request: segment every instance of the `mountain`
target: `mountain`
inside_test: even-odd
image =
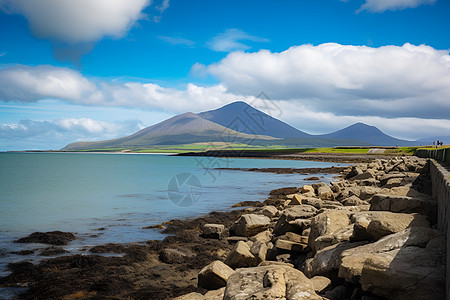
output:
[[[242,101],[237,101],[222,107],[218,109],[204,112],[198,114],[200,117],[236,131],[251,134],[264,135],[279,138],[310,138],[312,136],[293,127],[261,111],[256,109]]]
[[[141,149],[150,148],[157,145],[176,145],[202,143],[221,142],[225,144],[243,144],[255,146],[276,146],[298,148],[344,146],[368,146],[372,145],[385,146],[412,146],[419,142],[411,142],[394,138],[385,134],[375,127],[360,123],[355,124],[341,130],[326,135],[311,135],[301,131],[254,108],[244,102],[239,101],[229,104],[218,109],[196,114],[190,112],[178,115],[152,126],[143,129],[131,135],[121,138],[111,140],[92,142],[77,142],[68,145],[61,150],[72,150]]]
[[[184,114],[178,115],[155,125],[145,128],[132,135],[126,137],[110,140],[95,142],[80,142],[69,144],[61,150],[77,150],[98,149],[140,147],[145,147],[153,145],[166,145],[187,144],[203,142],[214,142],[243,143],[251,141],[259,140],[263,141],[276,140],[276,138],[267,136],[253,135],[237,132],[210,121],[206,120],[195,114],[189,112]]]
[[[363,123],[357,123],[345,128],[329,134],[321,135],[319,136],[323,138],[346,139],[351,139],[360,141],[379,146],[410,146],[418,144],[415,142],[408,141],[394,138],[384,133],[376,127],[367,125]]]

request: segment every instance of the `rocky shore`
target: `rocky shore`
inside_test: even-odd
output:
[[[24,299],[172,299],[333,299],[445,299],[445,237],[435,229],[437,205],[432,196],[427,161],[413,156],[387,159],[377,159],[341,170],[341,178],[329,185],[322,183],[273,190],[263,203],[248,201],[253,207],[224,213],[217,212],[192,220],[171,220],[147,230],[160,230],[170,235],[162,241],[150,241],[138,244],[108,244],[90,248],[91,255],[71,255],[46,260],[37,265],[26,262],[10,264],[12,274],[0,280],[0,286],[25,286],[29,289],[17,298]],[[117,255],[113,257],[101,256],[102,252]],[[35,233],[33,238],[48,239]]]

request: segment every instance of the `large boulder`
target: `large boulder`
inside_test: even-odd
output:
[[[349,282],[358,282],[361,276],[364,265],[368,257],[372,254],[376,254],[383,253],[409,246],[420,247],[425,248],[431,240],[442,235],[439,231],[430,228],[418,227],[411,227],[397,233],[386,236],[377,241],[377,242],[353,248],[342,252],[339,259],[340,263],[339,270],[339,276]]]
[[[267,244],[261,241],[257,241],[253,243],[253,244],[250,248],[250,253],[254,256],[256,261],[256,265],[262,262],[263,261],[265,261],[268,249],[268,248]]]
[[[220,261],[215,261],[210,264],[206,266],[199,272],[198,277],[198,286],[202,288],[209,289],[207,290],[219,289],[226,286],[228,278],[235,271],[227,265]]]
[[[357,247],[366,244],[366,242],[359,242],[353,243],[346,242],[339,244],[335,244],[325,248],[317,252],[313,258],[309,259],[305,262],[304,269],[305,274],[309,277],[317,276],[318,275],[325,276],[336,275],[339,269],[341,253],[349,249]]]
[[[281,235],[287,232],[293,232],[301,234],[306,225],[304,225],[310,221],[306,220],[316,215],[317,211],[315,207],[308,205],[297,205],[285,209],[282,213],[275,226],[273,232],[274,235]],[[300,220],[300,223],[295,221]]]
[[[269,227],[270,223],[270,219],[266,216],[262,215],[250,214],[245,214],[240,217],[233,225],[231,229],[236,235],[241,236],[249,237],[254,235],[265,230]]]
[[[372,254],[368,256],[364,264],[361,276],[360,283],[363,289],[374,294],[391,299],[445,299],[446,295],[445,286],[445,238],[437,238],[438,245],[432,247],[422,248],[410,246],[378,254]]]
[[[353,236],[354,240],[368,240],[375,241],[384,236],[401,231],[410,227],[430,227],[427,217],[419,214],[410,214],[396,213],[381,211],[372,211],[370,212],[365,212],[355,213],[352,218],[354,225],[354,231]]]
[[[330,187],[327,185],[323,183],[312,184],[318,197],[319,198],[323,200],[334,200],[334,194]]]
[[[222,224],[205,224],[202,229],[202,232],[201,237],[206,238],[218,239],[222,239],[224,237],[225,233],[225,226]]]
[[[251,253],[250,248],[248,244],[242,241],[238,241],[232,250],[227,257],[224,263],[233,268],[246,267],[250,267],[255,266],[257,265],[257,261],[254,255]]]
[[[377,194],[372,199],[370,209],[372,211],[389,211],[397,213],[417,213],[431,217],[434,217],[437,213],[437,202],[430,199],[416,198],[405,196],[396,196]]]
[[[313,251],[316,251],[316,239],[321,236],[330,234],[348,226],[350,223],[349,213],[345,211],[333,210],[327,210],[312,218],[311,224],[311,229],[309,237],[309,245]]]
[[[312,282],[301,272],[291,267],[278,265],[271,265],[267,266],[262,266],[251,268],[239,269],[229,277],[223,300],[270,299],[287,299],[291,300],[306,299],[323,299],[316,294]]]

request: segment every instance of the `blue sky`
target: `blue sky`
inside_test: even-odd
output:
[[[57,1],[0,0],[0,150],[43,149],[59,149],[69,142],[120,137],[185,111],[198,112],[219,107],[237,100],[253,101],[262,90],[282,109],[281,119],[308,133],[327,133],[358,122],[374,125],[391,135],[412,140],[429,136],[450,135],[450,101],[447,96],[450,91],[450,17],[450,2],[441,0],[368,0],[364,1],[312,0],[259,1],[77,0]],[[421,129],[410,130],[417,122],[421,122]]]

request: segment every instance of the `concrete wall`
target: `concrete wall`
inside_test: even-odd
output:
[[[450,230],[449,226],[450,212],[450,166],[436,161],[430,158],[429,163],[429,169],[432,182],[432,193],[438,203],[438,218],[437,225],[439,230],[445,233],[447,237],[446,270],[446,283],[447,299],[450,299]]]
[[[414,155],[423,158],[431,158],[440,161],[448,163],[450,163],[450,148],[439,148],[441,149],[432,150],[418,149],[416,150]]]

